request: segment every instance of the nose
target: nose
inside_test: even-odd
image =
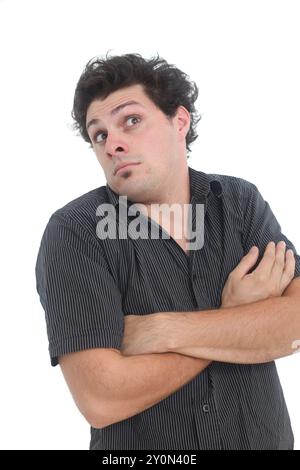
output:
[[[106,140],[106,151],[108,155],[108,156],[112,157],[114,155],[124,154],[128,153],[128,146],[126,142],[118,135],[108,135],[108,136]]]

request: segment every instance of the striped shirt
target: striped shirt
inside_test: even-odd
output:
[[[53,366],[57,365],[59,355],[90,348],[121,348],[124,326],[124,315],[130,314],[145,315],[157,312],[196,311],[220,308],[222,290],[230,273],[254,244],[259,247],[260,255],[254,269],[260,261],[268,242],[284,240],[288,248],[292,248],[296,256],[295,276],[300,276],[300,259],[293,245],[284,235],[269,205],[263,198],[255,185],[243,179],[231,176],[203,173],[189,167],[191,205],[204,204],[204,243],[203,248],[186,253],[173,238],[145,239],[100,239],[95,232],[99,218],[95,213],[99,205],[109,203],[118,209],[119,197],[108,185],[97,188],[70,202],[52,214],[43,233],[36,264],[37,289],[45,314],[51,362]],[[152,407],[134,416],[100,429],[91,428],[90,449],[171,450],[238,449],[293,449],[294,441],[289,415],[274,361],[261,364],[235,364],[215,361],[188,383]]]

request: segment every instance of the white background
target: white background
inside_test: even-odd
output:
[[[71,111],[75,86],[87,61],[97,55],[137,52],[148,58],[156,53],[186,72],[199,86],[199,97],[196,105],[203,118],[198,125],[199,137],[193,145],[189,165],[201,171],[239,176],[255,183],[273,210],[284,232],[300,251],[300,237],[298,211],[299,194],[300,58],[300,6],[297,0],[158,1],[52,1],[1,0],[0,5],[0,30],[1,66],[0,82],[1,226],[1,314],[0,337],[1,357],[0,446],[4,449],[87,449],[89,444],[89,427],[78,411],[65,384],[59,367],[50,367],[44,315],[35,287],[34,267],[42,233],[51,214],[57,209],[78,196],[105,183],[101,168],[87,144],[71,130]],[[299,357],[295,355],[276,361],[295,433],[295,447],[300,450]]]

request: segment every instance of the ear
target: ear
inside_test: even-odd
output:
[[[176,115],[176,120],[177,128],[180,133],[185,138],[190,128],[190,114],[184,106],[180,105],[177,110]]]

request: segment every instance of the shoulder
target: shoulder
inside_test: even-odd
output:
[[[223,194],[230,194],[228,195],[237,194],[248,194],[253,191],[257,191],[257,187],[254,183],[250,181],[240,177],[222,174],[207,174],[211,183],[217,180],[221,185]]]
[[[249,205],[256,204],[262,199],[262,197],[256,185],[252,182],[241,177],[221,174],[208,174],[207,176],[209,177],[211,188],[213,188],[212,184],[213,185],[218,184],[222,189],[222,200],[224,206],[231,210],[237,210],[243,213],[246,211]]]
[[[226,174],[206,173],[193,169],[191,171],[192,183],[197,192],[202,194],[207,192],[209,200],[214,200],[218,201],[216,208],[220,203],[223,210],[228,215],[230,214],[236,218],[237,216],[243,219],[245,214],[250,208],[261,204],[262,198],[255,184],[249,180],[236,176]]]
[[[108,196],[107,191],[105,186],[101,186],[90,191],[72,200],[54,212],[51,217],[60,217],[64,219],[73,219],[79,221],[89,217],[94,217],[98,206],[101,204],[108,202]]]
[[[47,223],[43,236],[43,240],[58,239],[83,241],[96,241],[96,227],[98,220],[96,214],[98,206],[109,201],[106,186],[101,186],[90,191],[70,201],[66,204],[52,213]],[[99,245],[99,241],[97,241],[97,245]]]

